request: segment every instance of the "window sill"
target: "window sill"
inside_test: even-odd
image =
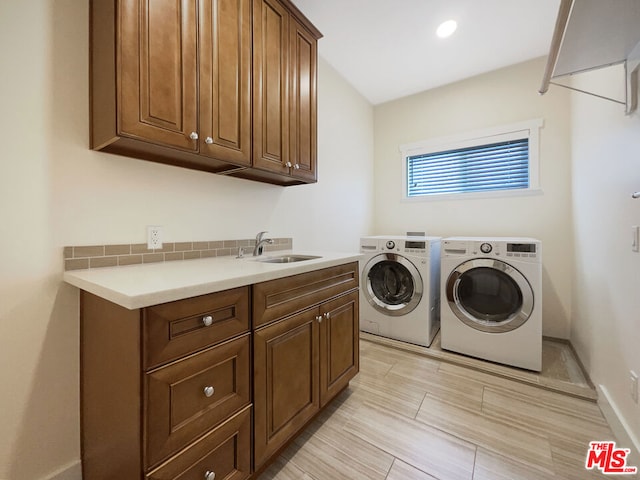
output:
[[[544,191],[540,188],[531,188],[527,189],[481,192],[459,193],[455,193],[432,195],[428,195],[412,197],[403,197],[402,202],[410,203],[419,202],[450,201],[487,199],[498,198],[507,198],[543,195]]]

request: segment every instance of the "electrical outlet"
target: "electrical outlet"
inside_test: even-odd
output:
[[[635,403],[638,403],[638,376],[634,371],[630,371],[629,374],[630,384],[629,382],[630,394],[632,398]]]
[[[147,226],[147,249],[162,249],[162,226]]]

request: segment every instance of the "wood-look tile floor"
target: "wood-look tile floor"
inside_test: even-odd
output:
[[[264,480],[337,480],[341,479],[406,480],[483,480],[556,479],[579,480],[608,478],[597,471],[587,471],[584,466],[589,440],[616,440],[595,401],[574,397],[502,377],[361,339],[360,373],[351,383],[290,446],[259,479]]]

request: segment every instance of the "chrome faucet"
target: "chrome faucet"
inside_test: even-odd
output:
[[[269,238],[263,238],[267,231],[260,231],[256,236],[255,246],[253,252],[253,256],[258,256],[263,254],[263,248],[264,244],[273,244],[273,239]]]

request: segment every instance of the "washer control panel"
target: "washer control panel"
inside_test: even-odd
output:
[[[412,255],[422,257],[428,257],[430,248],[430,239],[417,237],[404,237],[399,236],[395,237],[362,237],[360,243],[360,253],[386,252],[391,253]]]

